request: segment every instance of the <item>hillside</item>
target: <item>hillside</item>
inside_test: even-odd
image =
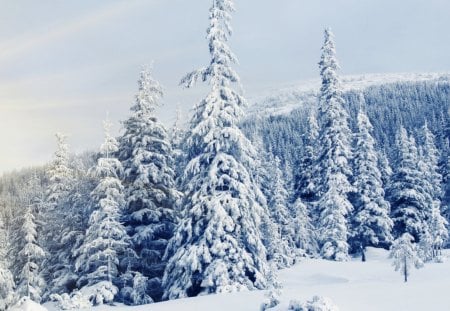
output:
[[[293,110],[303,108],[315,103],[320,87],[320,78],[296,82],[274,89],[269,89],[257,96],[251,97],[251,104],[247,110],[247,117],[252,118],[256,115],[260,116],[279,115],[287,114]],[[387,73],[385,74],[374,74],[352,75],[342,76],[341,79],[343,90],[347,92],[354,91],[361,92],[370,87],[378,87],[382,85],[399,83],[436,82],[448,82],[450,79],[450,73]]]
[[[447,286],[450,282],[450,262],[438,263],[429,263],[422,269],[412,271],[409,283],[404,283],[400,273],[394,271],[386,251],[377,249],[369,249],[367,256],[367,262],[363,263],[356,259],[349,262],[338,262],[315,259],[307,259],[290,268],[279,272],[279,279],[284,286],[280,305],[270,310],[277,311],[286,311],[290,300],[307,300],[316,295],[328,297],[343,311],[391,311],[406,310],[413,311],[429,310],[431,305],[436,310],[450,310],[450,302],[447,298]],[[212,308],[216,311],[258,311],[261,303],[264,299],[264,291],[254,291],[231,294],[212,295],[176,300],[148,305],[132,307],[118,306],[114,307],[104,306],[93,309],[97,311],[142,311],[146,310],[159,311],[171,311],[175,310],[192,311],[206,311]],[[47,305],[49,310],[56,310],[54,307]]]

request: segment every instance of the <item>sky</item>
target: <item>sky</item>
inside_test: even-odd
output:
[[[108,116],[115,125],[114,132],[120,134],[120,121],[126,119],[137,89],[137,79],[143,65],[153,64],[153,75],[164,87],[165,96],[158,114],[166,126],[170,127],[174,121],[177,105],[183,112],[183,119],[187,119],[191,108],[206,92],[206,85],[186,90],[177,85],[185,73],[208,64],[208,51],[205,36],[211,0],[80,0],[74,1],[52,0],[0,0],[0,173],[44,163],[51,160],[56,146],[55,132],[67,133],[72,152],[98,149],[103,139],[102,121]],[[450,72],[450,17],[450,1],[444,0],[236,0],[236,10],[232,23],[234,32],[229,44],[240,60],[236,70],[240,74],[246,96],[251,98],[266,90],[318,77],[318,63],[324,28],[331,27],[334,33],[342,74],[406,72]]]

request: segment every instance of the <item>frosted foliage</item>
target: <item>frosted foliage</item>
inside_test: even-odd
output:
[[[184,211],[184,218],[179,225],[166,253],[169,260],[164,276],[165,297],[170,299],[209,293],[232,292],[265,287],[267,270],[266,254],[260,231],[261,217],[266,212],[258,200],[261,194],[253,178],[247,171],[253,167],[256,154],[250,142],[237,127],[245,100],[232,87],[232,83],[239,81],[238,76],[230,66],[237,61],[226,43],[231,32],[229,22],[234,8],[231,0],[214,0],[210,12],[210,25],[207,36],[209,43],[211,61],[208,67],[187,75],[181,82],[187,86],[192,86],[197,79],[210,80],[211,90],[204,100],[196,106],[190,126],[190,135],[187,141],[188,163],[184,176],[185,199],[183,203]]]
[[[272,179],[272,188],[273,193],[269,202],[269,208],[274,226],[276,236],[275,239],[276,247],[274,256],[279,268],[283,268],[291,266],[294,262],[296,258],[296,251],[294,219],[288,207],[288,199],[289,193],[287,192],[285,183],[283,179],[283,174],[280,167],[280,161],[278,157],[275,157],[272,162],[273,172],[271,175]]]
[[[424,191],[428,193],[431,200],[427,205],[426,217],[429,230],[428,242],[426,246],[429,249],[425,252],[429,254],[428,259],[436,259],[436,261],[442,261],[441,250],[448,238],[448,223],[442,215],[440,208],[442,204],[441,200],[442,194],[442,184],[443,178],[439,169],[439,161],[440,155],[435,143],[435,137],[429,129],[426,121],[421,132],[421,139],[422,147],[420,150],[420,160],[419,164],[423,177],[421,180]]]
[[[8,307],[13,303],[15,298],[14,293],[15,281],[14,283],[13,275],[10,270],[10,265],[7,258],[7,252],[9,247],[9,243],[7,233],[2,219],[0,217],[0,310],[4,310]]]
[[[299,175],[299,180],[296,185],[295,195],[306,202],[310,202],[316,200],[319,180],[316,178],[318,177],[315,173],[315,166],[317,158],[317,142],[319,134],[319,129],[316,118],[315,112],[311,111],[309,116],[307,125],[308,125],[304,140],[306,144],[297,175]]]
[[[318,296],[314,296],[312,299],[306,302],[302,302],[295,300],[290,301],[289,306],[287,310],[290,311],[339,311],[339,308],[333,303],[331,299],[324,297]]]
[[[92,305],[88,297],[84,296],[80,291],[76,291],[71,294],[64,293],[60,295],[58,294],[54,294],[50,295],[50,300],[55,302],[58,309],[63,310],[70,310],[91,309]]]
[[[61,199],[70,189],[70,183],[73,178],[73,171],[69,167],[69,149],[68,145],[66,141],[67,137],[61,133],[56,133],[57,143],[57,149],[54,155],[54,159],[52,164],[49,170],[49,177],[50,183],[49,187],[47,191],[47,201],[54,205],[58,203]]]
[[[133,247],[139,257],[137,261],[131,263],[131,269],[142,272],[148,279],[161,278],[166,264],[162,259],[165,249],[174,229],[177,217],[176,212],[176,202],[181,197],[175,186],[175,174],[173,168],[173,154],[169,135],[164,127],[155,116],[155,108],[160,105],[160,101],[163,94],[160,84],[152,78],[149,71],[144,69],[139,80],[139,89],[135,103],[131,108],[132,114],[124,123],[124,132],[120,140],[119,157],[123,165],[125,174],[124,179],[126,198],[126,210],[124,221],[132,240]],[[162,289],[158,285],[157,288],[149,289],[153,298],[159,300],[162,294]]]
[[[419,256],[418,256],[416,243],[414,245],[414,237],[408,233],[404,233],[402,236],[395,240],[391,247],[389,258],[393,259],[393,265],[396,271],[400,271],[404,278],[404,280],[406,283],[411,272],[412,267],[419,268],[423,267],[423,263]]]
[[[318,118],[320,129],[319,139],[321,143],[318,158],[318,165],[317,170],[321,180],[319,192],[318,208],[320,217],[318,226],[320,233],[319,241],[322,257],[338,261],[347,260],[349,247],[347,243],[348,232],[347,215],[354,209],[348,199],[348,193],[354,190],[348,179],[351,174],[349,160],[352,156],[350,141],[351,133],[347,123],[348,115],[344,108],[344,102],[337,73],[338,67],[335,53],[335,49],[331,31],[326,28],[325,33],[325,40],[322,50],[322,56],[319,64],[322,81],[320,97]]]
[[[99,304],[112,301],[117,292],[117,288],[112,282],[113,278],[118,276],[119,257],[127,251],[129,243],[128,236],[124,228],[120,221],[120,215],[125,203],[123,193],[123,187],[120,180],[121,172],[121,165],[116,158],[111,157],[113,150],[117,150],[117,143],[109,134],[109,124],[105,122],[105,141],[101,148],[103,157],[99,158],[97,166],[93,169],[93,173],[99,178],[99,182],[97,186],[91,194],[92,201],[96,203],[95,208],[89,219],[89,225],[83,243],[76,252],[77,258],[75,264],[75,269],[83,275],[78,281],[78,285],[84,288],[89,287],[93,294],[89,294],[90,299],[93,304]]]
[[[4,310],[13,303],[15,297],[14,296],[14,282],[12,274],[8,269],[4,268],[0,268],[0,310]]]
[[[317,254],[318,249],[317,240],[317,234],[312,223],[310,215],[308,210],[307,205],[302,202],[301,199],[297,199],[293,204],[293,213],[294,217],[293,221],[294,231],[294,239],[296,247],[303,250],[307,253],[312,255]]]
[[[41,300],[42,292],[46,285],[44,280],[41,275],[40,266],[39,266],[45,256],[45,251],[36,243],[37,235],[37,227],[35,222],[35,218],[33,214],[30,205],[25,212],[21,233],[23,241],[25,242],[24,246],[18,254],[20,257],[24,259],[24,264],[21,271],[17,287],[17,293],[20,297],[25,296],[29,297],[32,300],[39,303]]]
[[[432,202],[431,198],[423,186],[425,181],[418,165],[419,161],[418,154],[414,139],[410,138],[406,130],[402,127],[397,137],[397,148],[398,152],[397,157],[396,170],[392,176],[389,191],[389,199],[391,203],[391,214],[394,224],[394,233],[397,237],[406,232],[412,235],[416,241],[420,241],[424,229],[428,227],[426,222],[427,212]]]
[[[39,221],[47,223],[42,228],[42,233],[40,236],[40,242],[45,248],[49,255],[44,261],[43,266],[43,275],[45,276],[50,288],[55,292],[66,290],[64,284],[66,280],[70,279],[69,275],[72,265],[70,254],[71,244],[63,240],[70,235],[75,225],[71,218],[66,216],[69,213],[73,213],[72,207],[68,202],[70,194],[73,190],[75,178],[74,171],[70,168],[69,157],[69,148],[66,141],[67,137],[63,134],[57,132],[57,150],[55,151],[54,158],[48,170],[48,176],[49,182],[46,191],[45,200],[42,200],[37,208],[39,211]]]
[[[89,300],[92,305],[99,305],[107,303],[111,303],[114,299],[118,292],[118,288],[109,281],[102,281],[92,285],[83,287],[80,291],[82,296]]]
[[[375,142],[371,134],[372,126],[367,116],[364,112],[359,112],[357,120],[356,144],[354,154],[354,186],[356,191],[355,208],[355,213],[352,222],[352,240],[355,248],[360,247],[363,249],[367,246],[381,246],[388,247],[393,239],[391,233],[393,223],[389,216],[390,210],[389,204],[384,197],[384,191],[380,171],[378,167],[378,155],[375,149]]]

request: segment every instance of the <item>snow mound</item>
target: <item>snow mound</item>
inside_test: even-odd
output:
[[[369,261],[380,261],[387,260],[389,256],[389,252],[388,251],[384,249],[371,247],[368,247],[367,246],[365,256],[366,254],[366,260]],[[359,260],[361,259],[359,258],[358,258]]]
[[[48,311],[46,308],[31,300],[27,297],[24,297],[20,299],[19,302],[10,309],[8,310],[13,311]]]

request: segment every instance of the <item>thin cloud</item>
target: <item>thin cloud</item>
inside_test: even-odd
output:
[[[24,53],[30,53],[35,48],[46,45],[52,42],[79,32],[114,18],[122,15],[126,12],[135,9],[144,4],[148,4],[148,1],[138,0],[128,0],[126,1],[121,1],[105,8],[103,8],[93,13],[89,14],[68,22],[45,33],[41,32],[31,33],[16,39],[11,40],[0,45],[0,63],[7,61]],[[154,1],[151,3],[155,3],[158,1]]]

